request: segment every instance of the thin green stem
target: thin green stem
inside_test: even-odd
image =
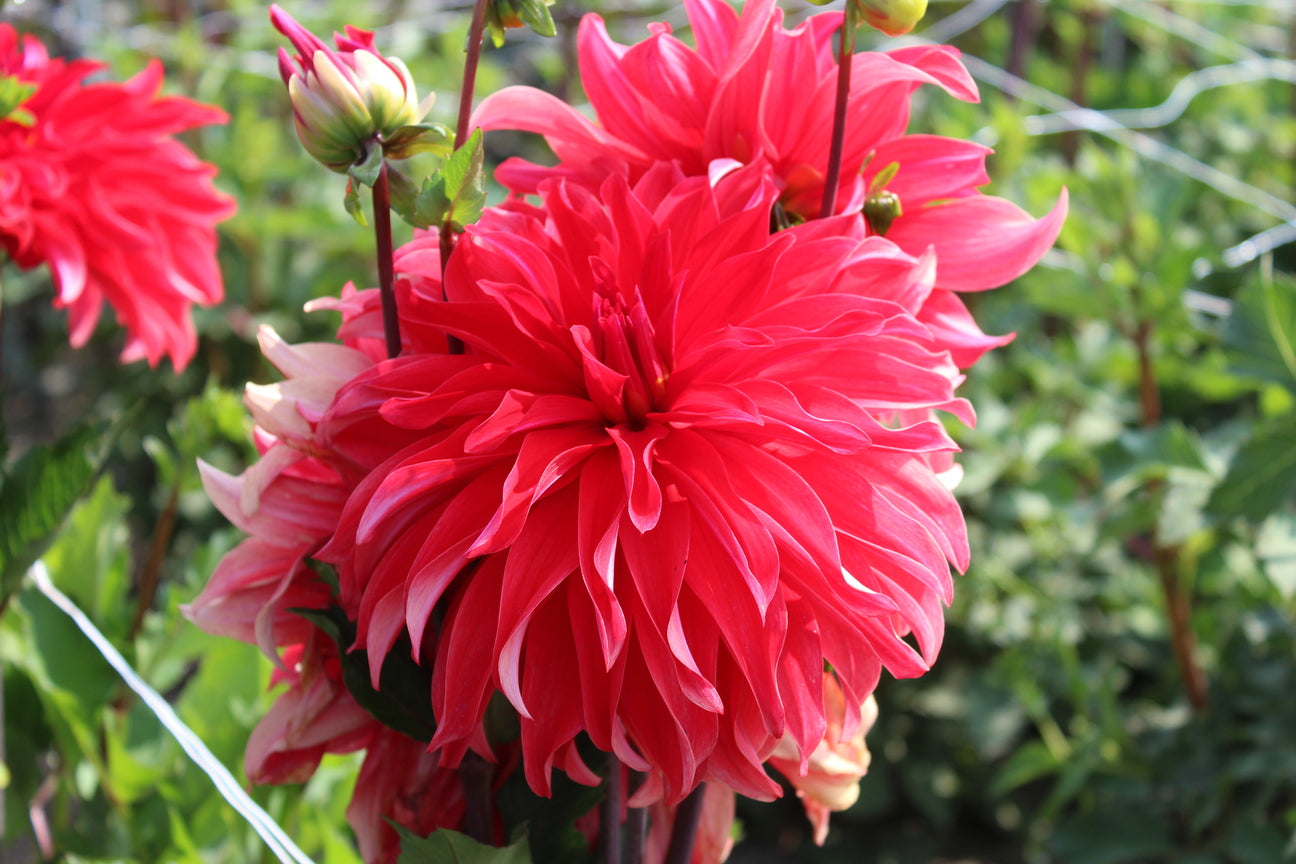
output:
[[[858,23],[855,0],[847,0],[845,14],[840,39],[836,96],[830,152],[820,218],[827,218],[833,215],[836,207],[837,190],[840,181],[846,121],[850,89],[852,61],[855,48]]]
[[[373,203],[376,249],[383,322],[387,357],[393,358],[399,355],[401,350],[401,341],[399,319],[394,289],[393,243],[392,238],[390,196],[387,165],[384,160],[378,178],[373,187]]]

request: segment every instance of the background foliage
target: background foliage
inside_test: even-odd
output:
[[[985,101],[972,106],[922,91],[912,127],[992,143],[992,192],[1042,214],[1063,184],[1071,190],[1072,212],[1055,253],[1014,285],[971,299],[985,330],[1019,334],[975,368],[964,388],[981,415],[976,430],[960,430],[974,565],[959,581],[943,656],[929,676],[881,686],[881,721],[868,738],[875,757],[858,805],[837,817],[825,848],[814,849],[796,799],[745,807],[735,862],[953,862],[1264,864],[1296,859],[1296,251],[1296,102],[1292,7],[1281,0],[1123,0],[934,2],[921,37],[951,41],[973,56]],[[60,52],[104,57],[121,79],[155,55],[167,62],[169,89],[224,106],[232,122],[188,138],[242,207],[221,229],[228,302],[199,314],[200,355],[181,377],[114,363],[122,334],[107,324],[85,350],[71,351],[44,272],[3,271],[3,420],[8,440],[0,535],[6,603],[0,623],[3,678],[0,860],[88,862],[262,862],[272,857],[61,612],[29,585],[7,595],[68,499],[87,493],[44,556],[54,579],[237,775],[249,731],[268,706],[269,664],[251,647],[202,635],[179,615],[237,536],[202,495],[194,458],[236,471],[251,459],[241,384],[273,379],[255,347],[255,326],[269,322],[290,341],[331,336],[331,316],[299,313],[305,301],[372,278],[368,238],[341,209],[342,181],[312,163],[294,139],[264,7],[249,0],[27,1],[0,14]],[[452,123],[468,9],[429,2],[302,2],[290,11],[317,33],[347,23],[379,29],[378,43],[406,60],[421,88],[441,93],[433,118]],[[571,40],[579,13],[599,7],[621,38],[639,39],[649,18],[683,23],[681,3],[558,2],[555,41],[511,33],[504,49],[487,51],[478,93],[521,80],[576,97]],[[253,795],[320,864],[356,862],[343,815],[356,765],[333,757],[305,787],[255,788]],[[488,158],[538,150],[536,142],[500,133],[487,139]],[[46,512],[45,526],[19,521],[18,512]],[[789,0],[792,17],[813,10]]]

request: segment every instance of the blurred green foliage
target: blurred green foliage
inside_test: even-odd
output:
[[[920,91],[912,129],[992,142],[991,191],[1042,214],[1065,184],[1072,210],[1056,251],[1016,284],[969,299],[986,332],[1017,332],[1016,341],[983,359],[963,387],[980,414],[976,430],[953,430],[964,447],[961,495],[969,519],[974,565],[960,578],[940,663],[923,679],[882,684],[880,721],[867,739],[875,757],[858,805],[835,818],[826,846],[815,849],[795,795],[772,805],[744,804],[736,862],[891,862],[1271,864],[1296,858],[1296,249],[1291,243],[1253,259],[1224,252],[1277,223],[1272,204],[1296,200],[1296,99],[1289,81],[1256,80],[1199,92],[1170,124],[1146,130],[1148,146],[1080,131],[1033,135],[1029,117],[1051,110],[985,85],[979,106]],[[248,733],[269,706],[269,663],[253,647],[202,635],[179,614],[238,536],[205,500],[194,458],[236,471],[252,457],[240,386],[273,379],[254,342],[257,325],[271,324],[289,341],[330,337],[335,320],[300,308],[350,281],[371,285],[370,239],[342,209],[344,180],[320,169],[297,145],[273,55],[278,43],[260,4],[239,0],[94,3],[103,17],[56,34],[57,9],[32,2],[4,14],[60,51],[103,57],[124,78],[157,54],[168,66],[168,89],[225,107],[232,121],[187,138],[242,206],[220,233],[228,302],[199,314],[200,355],[180,377],[114,363],[120,335],[109,322],[85,350],[71,352],[44,273],[4,272],[3,417],[13,461],[91,418],[108,420],[136,405],[116,441],[107,476],[72,471],[90,490],[45,556],[53,577],[224,762],[237,772]],[[31,588],[18,591],[0,621],[4,732],[2,861],[36,862],[46,839],[61,862],[270,862],[271,856],[58,610]],[[1085,108],[1107,111],[1159,105],[1194,71],[1246,59],[1291,57],[1292,8],[1262,3],[1016,0],[961,28],[984,4],[934,3],[925,26],[948,29],[963,50]],[[330,0],[290,10],[317,33],[349,24],[379,29],[379,43],[407,61],[420,88],[439,93],[432,120],[453,122],[468,8],[402,1],[361,6]],[[560,3],[552,8],[558,40],[512,30],[503,49],[486,51],[478,94],[521,80],[579,99],[568,38],[581,11],[600,6],[619,37],[636,39],[653,17],[683,24],[681,4]],[[305,787],[255,788],[252,795],[321,864],[356,862],[344,817],[356,765],[332,757]],[[518,152],[543,159],[543,146],[522,135],[488,136],[487,161]],[[1212,189],[1186,160],[1198,160],[1246,188]],[[55,524],[67,509],[56,484],[39,503]],[[812,9],[788,0],[794,17]]]

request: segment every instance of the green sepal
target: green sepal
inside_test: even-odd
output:
[[[353,163],[347,170],[348,176],[355,182],[371,188],[375,185],[381,172],[383,161],[383,148],[375,145],[376,141],[365,145],[365,154],[363,158]]]
[[[419,153],[431,153],[443,157],[449,155],[453,150],[454,135],[445,125],[437,123],[423,123],[404,126],[398,129],[383,142],[382,149],[384,155],[389,159],[402,160]]]
[[[834,0],[806,0],[813,5],[820,6],[824,6],[830,4]]]
[[[425,838],[420,836],[389,819],[388,823],[396,830],[400,838],[400,852],[396,864],[531,864],[532,860],[525,838],[517,840],[507,847],[496,847],[484,845],[463,834],[444,828],[437,829]]]
[[[357,184],[353,179],[349,178],[344,196],[344,206],[346,210],[355,220],[362,227],[368,227],[367,223],[358,191]]]
[[[556,33],[556,29],[548,7],[553,4],[553,0],[511,0],[519,18],[533,31],[542,37],[553,37]]]
[[[900,164],[897,162],[891,162],[877,173],[870,183],[868,192],[871,196],[884,190],[887,184],[893,180],[900,170]]]
[[[337,643],[344,683],[356,702],[374,718],[388,727],[421,741],[430,741],[436,728],[431,702],[431,679],[429,671],[415,663],[411,655],[409,637],[403,634],[395,643],[384,660],[380,675],[378,688],[374,688],[370,677],[367,651],[363,649],[351,650],[357,629],[339,606],[334,605],[324,609],[293,608],[289,610],[314,624]]]

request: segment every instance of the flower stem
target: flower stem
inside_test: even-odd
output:
[[[621,835],[622,785],[623,765],[614,754],[609,754],[606,774],[604,783],[605,793],[600,809],[600,822],[599,845],[601,856],[601,864],[621,864],[622,858]]]
[[[494,845],[493,806],[491,792],[493,766],[475,752],[467,752],[458,770],[463,787],[465,798],[464,833],[476,841],[485,845]]]
[[[626,840],[625,844],[626,852],[624,864],[641,864],[645,853],[648,819],[648,811],[646,807],[627,807],[625,830]],[[641,772],[629,771],[628,792],[633,795],[647,779],[647,775]]]
[[[467,41],[467,50],[461,89],[454,145],[456,150],[463,146],[468,137],[468,126],[471,115],[475,83],[483,42],[487,0],[475,0]],[[445,275],[449,260],[455,245],[455,238],[452,226],[448,218],[440,230],[440,253],[443,300],[447,299],[445,291]],[[464,354],[464,344],[457,336],[447,334],[448,354],[459,355]]]
[[[700,784],[680,804],[676,811],[674,824],[664,864],[686,864],[691,858],[700,822],[705,795],[705,784]]]
[[[1173,652],[1180,671],[1187,697],[1194,710],[1200,713],[1208,706],[1206,676],[1196,657],[1196,641],[1191,622],[1191,595],[1184,585],[1177,567],[1179,556],[1176,548],[1162,546],[1154,526],[1151,533],[1152,561],[1157,571],[1165,598]],[[1142,298],[1136,286],[1134,300],[1141,313],[1133,334],[1139,367],[1139,387],[1142,425],[1147,429],[1156,426],[1162,420],[1162,409],[1151,349],[1153,326],[1151,319],[1142,316]],[[1156,496],[1163,482],[1155,479],[1148,482],[1147,495]]]
[[[827,218],[833,215],[836,205],[837,190],[839,185],[844,144],[846,118],[850,88],[852,60],[855,49],[858,20],[855,0],[847,0],[839,47],[838,74],[830,154],[828,163],[820,218]]]
[[[399,356],[401,349],[400,327],[394,289],[393,243],[392,239],[390,197],[387,165],[384,161],[373,187],[373,208],[379,283],[386,350],[388,358]]]

